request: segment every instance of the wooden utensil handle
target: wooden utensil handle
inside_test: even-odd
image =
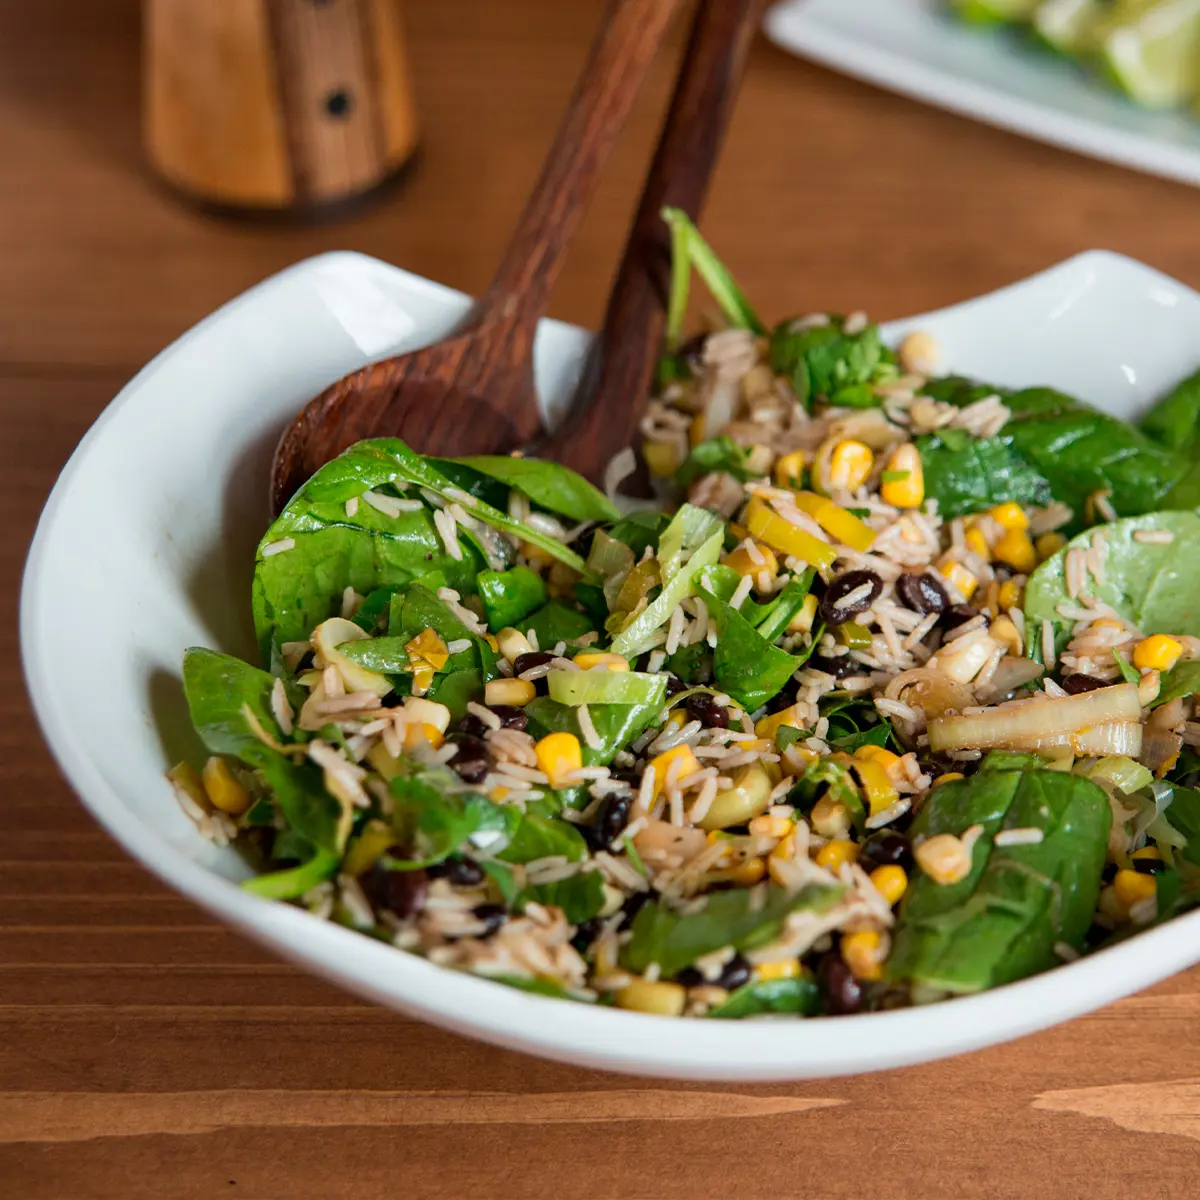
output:
[[[531,339],[572,236],[595,191],[599,171],[611,151],[680,0],[612,0],[540,176],[513,233],[495,277],[477,309],[478,324],[498,323],[513,333],[520,327]],[[516,337],[492,347],[491,362],[497,372],[520,357],[524,339]]]
[[[763,8],[763,0],[699,0],[681,71],[608,304],[603,332],[567,424],[538,451],[556,457],[561,452],[572,467],[597,480],[614,454],[634,442],[644,407],[637,399],[647,395],[662,335],[670,267],[670,239],[660,214],[664,206],[675,206],[698,218],[740,86],[748,51]]]

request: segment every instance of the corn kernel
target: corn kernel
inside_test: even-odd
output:
[[[832,799],[827,794],[817,801],[810,815],[813,830],[823,837],[833,839],[844,838],[850,831],[852,824],[848,809],[845,805]]]
[[[684,744],[672,748],[654,757],[649,764],[654,773],[656,794],[666,788],[666,781],[673,764],[677,762],[681,764],[673,770],[675,780],[682,779],[700,769],[700,765],[690,745]]]
[[[900,757],[884,747],[867,744],[859,747],[854,753],[855,758],[877,762],[886,770],[890,770],[900,762]]]
[[[990,512],[991,517],[1004,529],[1024,531],[1029,528],[1029,520],[1023,509],[1018,503],[1009,501],[993,507]]]
[[[767,982],[797,978],[802,974],[802,968],[798,957],[759,964],[754,968],[754,977],[757,982]]]
[[[901,899],[907,889],[908,883],[908,878],[904,868],[893,864],[889,864],[878,867],[870,873],[870,880],[880,894],[893,906]]]
[[[819,603],[818,599],[814,594],[806,596],[801,607],[791,619],[787,627],[787,633],[808,633],[812,630]]]
[[[998,590],[998,604],[1000,609],[1006,611],[1021,608],[1023,604],[1023,587],[1013,580],[1008,580],[1001,584]]]
[[[227,762],[222,758],[214,756],[208,759],[203,768],[202,777],[204,789],[214,807],[230,815],[239,815],[249,808],[252,798],[249,792],[233,773]]]
[[[797,487],[801,485],[804,469],[806,464],[804,452],[798,450],[783,455],[776,461],[773,472],[775,481],[782,488]]]
[[[745,546],[740,546],[725,556],[722,561],[743,577],[747,576],[756,581],[765,570],[773,580],[778,571],[778,560],[773,551],[763,543],[754,543],[755,549],[754,553]]]
[[[942,357],[942,348],[940,342],[932,335],[923,331],[914,331],[904,338],[898,349],[900,364],[904,371],[930,377],[936,375],[940,369]]]
[[[873,758],[859,758],[851,761],[861,783],[864,799],[868,801],[869,816],[875,817],[892,807],[898,801],[898,794],[889,777],[885,766]]]
[[[1064,535],[1054,532],[1050,532],[1040,535],[1035,542],[1035,548],[1039,557],[1044,560],[1054,555],[1066,545],[1067,540]]]
[[[1127,910],[1132,909],[1136,904],[1155,897],[1157,888],[1156,881],[1153,875],[1145,874],[1132,869],[1120,869],[1113,880],[1113,886],[1117,900]]]
[[[341,870],[346,874],[357,877],[363,874],[377,862],[381,855],[398,842],[397,834],[390,826],[379,820],[370,820],[364,827],[362,831],[348,848],[342,864]]]
[[[557,732],[546,735],[535,744],[535,753],[538,766],[547,776],[552,788],[559,789],[569,786],[572,774],[582,768],[582,750],[578,738],[570,732]]]
[[[882,963],[885,956],[886,948],[882,935],[874,930],[863,930],[842,936],[840,946],[842,958],[856,978],[866,981],[876,981],[882,977]]]
[[[830,459],[829,482],[834,490],[854,491],[863,486],[870,474],[874,464],[874,456],[869,448],[862,442],[852,439],[848,439],[835,446]]]
[[[842,839],[834,839],[825,844],[816,854],[816,861],[818,865],[832,872],[837,873],[843,865],[857,861],[859,847],[853,842]]]
[[[791,834],[794,824],[791,820],[785,817],[766,814],[753,818],[748,824],[748,831],[751,836],[778,839],[782,839]]]
[[[1134,649],[1132,657],[1134,665],[1141,669],[1155,669],[1161,671],[1170,670],[1180,658],[1183,648],[1180,642],[1173,638],[1162,634],[1155,634],[1140,641]]]
[[[1157,846],[1151,846],[1149,845],[1133,852],[1130,856],[1131,860],[1141,860],[1162,861],[1162,855]]]
[[[632,1011],[664,1016],[677,1017],[682,1015],[686,1004],[686,990],[682,985],[667,981],[649,981],[636,977],[627,985],[616,992],[614,997],[617,1007]]]
[[[790,833],[783,837],[770,853],[769,858],[773,860],[791,861],[795,857],[796,845],[795,833]]]
[[[496,635],[498,648],[503,657],[512,662],[522,654],[533,652],[533,647],[524,633],[512,627],[505,627]]]
[[[939,572],[962,596],[964,600],[969,600],[979,584],[977,577],[956,561],[948,560],[939,565]]]
[[[930,787],[936,787],[949,782],[962,779],[966,776],[961,772],[946,772],[935,779]]]
[[[409,697],[404,703],[404,711],[408,718],[433,725],[443,734],[447,731],[451,718],[450,710],[446,705],[425,699]]]
[[[754,730],[756,737],[773,742],[780,728],[786,727],[802,729],[803,725],[800,719],[797,707],[792,705],[774,714],[761,718],[755,723]]]
[[[166,778],[204,812],[211,812],[212,805],[207,793],[204,789],[200,774],[188,762],[181,762],[166,773]]]
[[[1019,529],[1008,529],[996,542],[992,550],[995,560],[1011,566],[1018,571],[1025,573],[1032,571],[1038,562],[1037,553],[1027,532]]]
[[[645,442],[642,447],[642,456],[651,474],[660,478],[671,477],[681,464],[681,459],[677,445],[671,442]]]
[[[575,654],[573,661],[583,670],[600,669],[615,672],[626,672],[630,670],[628,660],[622,655],[610,652],[595,652],[589,651]]]
[[[415,669],[423,665],[431,667],[436,671],[445,667],[449,657],[449,652],[445,642],[435,630],[427,627],[404,646],[410,663]]]
[[[500,705],[504,706],[523,707],[536,697],[536,687],[532,681],[516,678],[498,678],[485,684],[484,703],[488,706]]]
[[[405,725],[403,743],[405,749],[411,750],[423,745],[426,745],[433,749],[438,749],[444,742],[444,737],[442,733],[435,725],[425,722],[411,722]]]
[[[692,421],[689,427],[689,441],[691,446],[694,447],[705,440],[707,436],[706,429],[706,422],[703,414],[698,414]]]
[[[976,527],[967,530],[964,539],[967,547],[974,552],[982,557],[985,561],[989,559],[991,554],[991,548],[986,538],[981,530]]]
[[[762,881],[767,872],[767,866],[762,857],[753,857],[730,869],[726,876],[730,881],[739,886],[750,887]]]
[[[990,636],[1003,647],[1006,653],[1014,657],[1021,657],[1023,652],[1023,641],[1014,623],[1008,616],[1000,616],[993,621],[990,628]]]
[[[897,448],[890,457],[885,470],[889,477],[881,483],[881,496],[885,503],[898,508],[916,509],[924,502],[925,490],[922,466],[919,453],[913,444],[905,443]],[[892,477],[893,472],[898,476],[907,471],[903,477]]]
[[[916,847],[914,855],[918,864],[929,877],[939,884],[951,884],[959,882],[969,874],[972,864],[972,855],[958,837],[950,834],[940,834],[929,838]]]

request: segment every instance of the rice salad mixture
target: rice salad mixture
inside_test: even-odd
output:
[[[668,210],[675,254],[667,337],[640,449],[657,497],[634,502],[618,491],[635,466],[632,452],[617,457],[602,492],[558,464],[519,457],[428,460],[394,438],[361,442],[317,472],[265,534],[257,555],[252,604],[264,668],[204,648],[187,651],[182,676],[194,723],[211,757],[168,773],[181,804],[208,838],[237,845],[257,871],[245,886],[447,966],[543,994],[676,1017],[834,1016],[975,993],[1057,965],[1177,914],[1200,900],[1200,579],[1200,477],[1195,450],[1200,379],[1184,381],[1135,428],[1049,388],[1001,389],[943,373],[938,344],[918,331],[890,349],[865,315],[810,314],[766,329],[690,222]],[[692,274],[699,273],[721,315],[709,333],[683,338]]]

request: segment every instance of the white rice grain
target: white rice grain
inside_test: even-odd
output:
[[[264,559],[291,550],[295,545],[295,540],[291,537],[286,537],[268,544],[262,548],[261,554]]]

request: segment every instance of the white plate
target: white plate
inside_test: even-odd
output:
[[[955,21],[937,0],[788,0],[774,8],[766,18],[766,32],[778,45],[853,76],[1020,133],[1126,166],[1200,185],[1200,122],[1180,113],[1144,111],[1092,80],[1073,64],[1022,42],[1009,31],[982,29]]]
[[[238,888],[246,869],[234,852],[205,843],[179,810],[161,773],[177,758],[197,752],[178,681],[181,654],[193,644],[253,655],[248,589],[255,545],[265,525],[267,466],[278,431],[302,404],[337,376],[390,350],[415,346],[448,330],[470,306],[467,297],[360,255],[330,254],[301,263],[255,288],[205,320],[146,367],[107,408],[70,460],[47,503],[28,560],[21,605],[21,649],[35,710],[57,761],[92,813],[129,852],[173,887],[273,950],[363,995],[468,1035],[575,1063],[635,1073],[715,1080],[771,1080],[855,1073],[923,1061],[1012,1038],[1100,1006],[1200,960],[1200,911],[1092,958],[999,990],[937,1006],[830,1020],[746,1022],[671,1020],[540,998],[448,970]],[[887,328],[889,338],[918,325],[942,338],[953,366],[1010,385],[1046,383],[1085,395],[1116,414],[1129,414],[1198,364],[1200,296],[1163,275],[1115,255],[1094,251],[991,296]],[[590,338],[582,330],[547,322],[538,336],[538,380],[551,402],[568,396]]]

